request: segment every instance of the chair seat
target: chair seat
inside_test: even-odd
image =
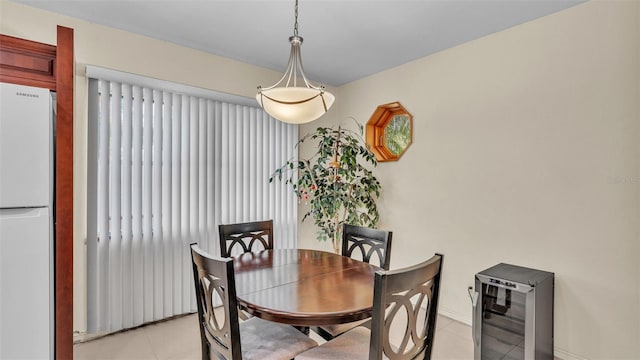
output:
[[[302,352],[318,346],[316,342],[291,326],[263,320],[256,317],[253,317],[239,324],[243,359],[248,360],[292,359]]]
[[[296,356],[296,360],[304,360],[319,359],[336,360],[340,359],[351,360],[369,360],[369,345],[371,333],[369,329],[362,327],[357,327],[331,340],[310,350]]]
[[[370,317],[369,319],[365,319],[353,322],[341,324],[327,325],[320,326],[317,330],[320,336],[321,336],[326,340],[330,340],[354,328],[362,325],[371,321]]]

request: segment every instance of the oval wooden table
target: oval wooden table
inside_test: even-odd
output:
[[[378,267],[336,254],[317,250],[297,249],[277,249],[245,254],[234,257],[235,279],[238,302],[242,308],[251,314],[266,320],[301,326],[327,325],[356,321],[370,317],[372,312],[374,274]]]

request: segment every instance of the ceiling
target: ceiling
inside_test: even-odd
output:
[[[299,33],[304,39],[302,50],[303,63],[308,77],[319,83],[338,86],[472,40],[567,8],[584,1],[579,0],[394,0],[299,0]],[[17,2],[96,23],[140,34],[278,71],[284,71],[289,54],[288,37],[293,34],[294,0],[45,0],[13,0]]]

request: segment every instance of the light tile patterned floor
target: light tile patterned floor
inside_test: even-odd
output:
[[[98,339],[74,345],[74,359],[81,360],[111,359],[116,360],[140,360],[201,359],[199,333],[197,321],[197,316],[194,314],[159,323],[145,326],[140,328],[106,336]],[[473,346],[470,327],[466,325],[440,315],[438,320],[433,355],[433,360],[453,360],[460,359],[468,360],[473,359]],[[312,336],[316,341],[321,342],[321,338],[312,332]]]

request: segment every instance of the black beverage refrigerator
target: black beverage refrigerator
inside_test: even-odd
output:
[[[554,273],[502,263],[475,274],[475,292],[472,299],[473,305],[473,322],[472,326],[474,345],[474,360],[547,360],[553,360],[553,329]]]

